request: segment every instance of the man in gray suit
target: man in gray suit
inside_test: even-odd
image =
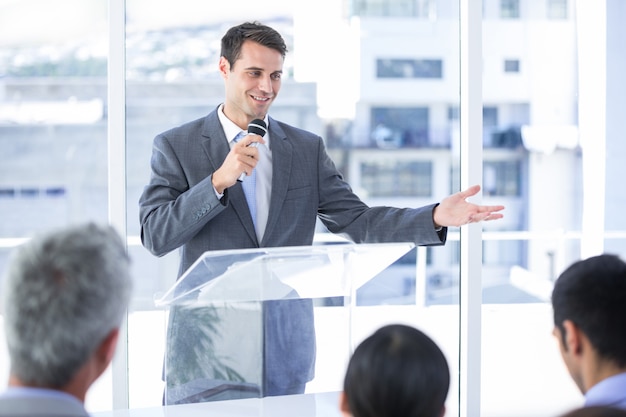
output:
[[[228,30],[223,38],[219,69],[225,85],[225,101],[206,116],[160,134],[155,138],[151,162],[151,178],[140,199],[141,238],[144,246],[158,257],[180,247],[180,275],[206,251],[214,250],[312,245],[317,217],[331,232],[343,235],[355,243],[412,242],[421,245],[441,245],[445,243],[448,226],[460,226],[468,223],[502,218],[502,206],[477,206],[465,200],[479,191],[479,185],[449,196],[438,204],[412,209],[385,207],[369,207],[354,194],[328,155],[322,138],[269,117],[268,112],[280,89],[286,46],[280,34],[267,26],[255,22],[242,24]],[[268,302],[264,307],[265,333],[263,396],[302,392],[305,384],[312,376],[315,348],[311,303],[303,300]],[[236,138],[255,119],[264,120],[268,132],[263,135],[249,134],[236,142]],[[256,196],[248,204],[244,188],[254,175]],[[175,317],[170,317],[170,331],[174,328]],[[256,209],[256,216],[251,215],[252,206]]]
[[[130,299],[132,286],[128,259],[123,241],[113,228],[89,223],[66,228],[32,239],[17,250],[5,276],[2,294],[4,323],[10,361],[10,371],[8,389],[0,395],[0,416],[88,416],[84,406],[85,396],[92,383],[106,370],[114,355],[121,323]]]

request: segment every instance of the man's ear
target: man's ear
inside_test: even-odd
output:
[[[575,323],[570,320],[565,320],[563,323],[563,328],[565,333],[564,338],[564,349],[572,354],[579,355],[582,353],[583,343],[583,334],[579,327]]]
[[[219,72],[225,80],[228,76],[229,71],[230,73],[230,64],[227,59],[223,56],[221,56],[218,64]]]
[[[119,336],[119,328],[115,328],[107,335],[100,345],[97,350],[97,354],[99,359],[106,367],[111,361],[115,353]]]
[[[352,415],[349,407],[348,400],[347,396],[346,396],[345,392],[341,391],[339,400],[339,404],[340,412],[341,410],[343,416],[347,417]]]

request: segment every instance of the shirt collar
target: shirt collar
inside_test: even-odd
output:
[[[28,398],[35,397],[39,398],[43,397],[56,398],[62,398],[66,400],[82,404],[76,397],[65,392],[53,389],[34,387],[27,387],[19,386],[21,387],[9,386],[0,396],[3,398]]]
[[[612,405],[623,404],[626,398],[624,393],[626,389],[626,372],[624,372],[605,379],[599,382],[588,390],[585,396],[585,406],[596,405]]]
[[[224,106],[222,102],[218,109],[218,117],[222,126],[225,135],[229,143],[243,130],[233,122],[224,114],[223,109]],[[269,134],[265,133],[264,140],[266,141],[266,145],[269,149]],[[269,119],[267,113],[264,120],[269,129]]]

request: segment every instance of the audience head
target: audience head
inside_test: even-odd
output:
[[[221,56],[227,60],[232,69],[235,63],[240,57],[242,45],[246,41],[251,41],[279,52],[284,59],[287,52],[287,48],[283,38],[275,29],[257,22],[247,22],[230,28],[223,37],[221,41]]]
[[[609,366],[617,370],[626,368],[626,327],[623,322],[626,315],[626,263],[617,256],[605,254],[575,262],[560,275],[554,286],[552,297],[555,331],[564,360],[574,380],[584,394],[590,387],[589,378],[583,378],[582,373],[585,369]],[[594,361],[594,367],[582,366],[582,361]]]
[[[10,385],[16,385],[51,388],[61,390],[69,384],[85,364],[96,355],[101,363],[91,366],[85,379],[90,379],[89,384],[105,370],[113,356],[119,328],[129,303],[132,285],[129,268],[129,260],[122,240],[112,227],[90,223],[63,228],[34,238],[15,250],[6,274],[2,294],[6,338],[11,364]]]
[[[384,326],[363,341],[355,350],[349,362],[345,377],[341,406],[344,415],[351,415],[355,417],[441,417],[445,412],[445,404],[450,382],[449,368],[444,355],[435,342],[422,332],[410,326],[396,324]]]
[[[590,406],[576,409],[569,412],[560,416],[561,417],[626,417],[626,410],[621,409],[607,406]]]

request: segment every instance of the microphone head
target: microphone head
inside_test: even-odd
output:
[[[254,119],[249,123],[248,128],[248,133],[252,134],[256,134],[262,137],[267,133],[267,127],[264,121],[260,119]]]

